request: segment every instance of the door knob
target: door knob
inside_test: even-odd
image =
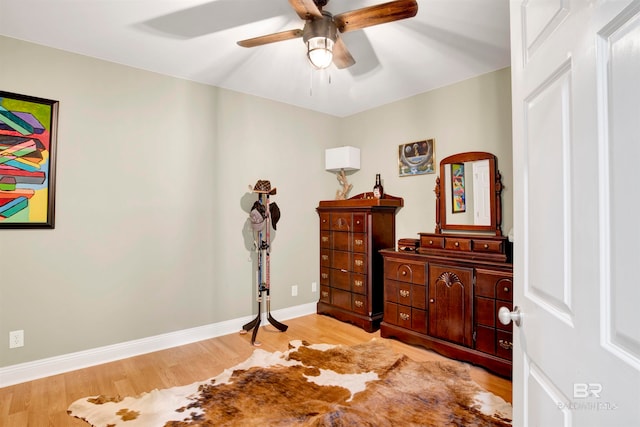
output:
[[[499,308],[498,315],[499,321],[504,325],[508,325],[512,320],[516,326],[519,326],[522,319],[522,315],[520,312],[519,307],[514,307],[514,311],[510,311],[509,308],[503,306]]]

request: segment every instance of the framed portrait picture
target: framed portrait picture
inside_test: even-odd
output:
[[[0,91],[0,228],[54,228],[55,198],[55,176],[58,106],[58,101]]]
[[[433,173],[435,172],[434,166],[435,162],[435,139],[428,139],[399,145],[398,156],[399,177],[410,176]]]

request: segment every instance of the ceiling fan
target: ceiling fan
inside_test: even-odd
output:
[[[289,0],[290,4],[300,18],[305,21],[303,29],[294,29],[243,40],[236,43],[241,46],[249,48],[286,40],[302,37],[307,47],[307,55],[309,60],[314,67],[320,69],[327,67],[333,62],[339,70],[354,65],[355,61],[339,34],[360,29],[371,26],[409,18],[415,16],[418,10],[417,0],[398,0],[359,9],[334,15],[322,9],[329,0]]]

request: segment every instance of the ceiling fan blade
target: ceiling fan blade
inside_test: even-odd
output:
[[[289,2],[300,18],[307,20],[313,17],[322,18],[322,15],[320,11],[313,0],[289,0]]]
[[[351,66],[355,64],[355,60],[350,53],[347,48],[341,37],[338,37],[334,44],[333,51],[333,62],[338,69],[343,69]]]
[[[371,26],[409,18],[415,16],[418,10],[418,5],[416,0],[399,0],[342,13],[334,16],[334,21],[338,29],[341,33],[360,29]]]
[[[276,42],[302,37],[303,30],[299,29],[289,30],[257,37],[244,40],[236,42],[237,44],[243,47],[254,47]]]

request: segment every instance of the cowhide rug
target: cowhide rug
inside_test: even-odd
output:
[[[375,340],[355,346],[314,345],[292,340],[289,351],[270,353],[257,348],[249,359],[209,380],[185,386],[153,391],[134,397],[109,397],[101,395],[77,400],[68,409],[68,413],[95,426],[163,426],[167,427],[188,426],[463,426],[510,426],[512,406],[499,397],[486,391],[471,379],[468,365],[456,362],[415,362],[393,350],[381,340]]]

